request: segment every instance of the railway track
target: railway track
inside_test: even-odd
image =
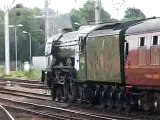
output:
[[[0,85],[3,86],[19,86],[28,88],[41,89],[46,89],[46,86],[44,84],[36,83],[38,84],[32,83],[34,84],[30,83],[17,82],[11,81],[0,81]]]
[[[21,91],[11,90],[3,88],[0,88],[0,94],[4,94],[11,95],[15,96],[28,98],[33,99],[39,99],[38,97],[28,96],[31,95],[37,95],[37,94],[33,93],[31,93]],[[42,99],[40,99],[45,101],[43,102],[53,102],[53,105],[52,107],[50,106],[50,110],[51,109],[53,109],[53,107],[54,105],[55,106],[54,109],[56,108],[59,108],[61,110],[63,106],[64,109],[64,105],[63,104],[61,105],[52,101],[50,101],[47,99]],[[18,109],[18,108],[22,110],[23,111],[27,111],[25,112],[30,111],[31,111],[31,110],[23,109],[25,108],[15,107],[11,105],[8,106],[8,102],[7,105],[5,104],[6,105],[2,104],[6,107],[9,107],[9,109]],[[37,106],[39,104],[31,103]],[[34,111],[32,110],[32,114],[36,111]],[[43,115],[42,111],[41,113],[40,111],[41,115]],[[78,112],[75,112],[75,114],[78,114]],[[50,117],[52,116],[49,114],[47,114],[48,115],[50,115],[48,117],[51,116]],[[5,98],[5,102],[6,100],[8,98]],[[46,106],[49,107],[49,106],[45,105],[42,106]],[[45,117],[47,117],[46,115],[46,112],[45,114]],[[104,120],[107,119],[106,117]],[[14,101],[13,98],[12,101]],[[38,112],[35,113],[38,114]],[[93,116],[94,115],[90,116],[93,117]],[[42,107],[41,105],[41,107],[40,110]],[[74,113],[73,111],[72,114]],[[89,118],[92,119],[94,118]],[[25,94],[27,93],[27,95]],[[39,95],[40,95],[39,93],[38,96]],[[0,101],[1,103],[1,99]],[[65,110],[67,110],[66,108]],[[89,116],[88,114],[87,116]],[[100,118],[99,116],[98,118]],[[49,101],[46,101],[47,100]]]
[[[46,85],[45,85],[39,81],[26,80],[14,79],[0,79],[0,86],[19,86],[27,88],[42,89],[46,89]]]
[[[16,96],[20,96],[29,98],[34,99],[47,100],[51,100],[51,99],[50,95],[35,93],[22,91],[16,90],[8,89],[1,87],[0,88],[0,93],[2,94],[6,94]]]
[[[104,115],[105,113],[104,111],[103,114],[102,114],[96,110],[95,111],[93,110],[90,111],[90,108],[86,109],[84,108],[83,110],[82,107],[78,106],[75,107],[74,105],[70,105],[66,104],[64,106],[64,103],[58,104],[60,103],[49,100],[43,100],[42,98],[41,102],[36,102],[40,100],[40,99],[33,97],[29,96],[31,97],[29,97],[25,95],[23,95],[23,93],[25,93],[26,92],[22,92],[22,94],[22,95],[18,93],[20,91],[14,91],[16,90],[12,91],[12,90],[8,92],[8,90],[6,89],[0,89],[0,91],[2,91],[2,93],[0,92],[0,94],[6,94],[9,95],[7,94],[12,95],[7,98],[4,99],[12,98],[10,97],[13,96],[15,97],[16,96],[20,99],[21,97],[29,99],[26,101],[28,101],[32,100],[32,104],[40,105],[38,104],[42,103],[40,109],[42,109],[42,106],[52,107],[50,108],[54,109],[52,108],[56,109],[54,108],[60,109],[64,109],[65,107],[65,110],[70,111],[70,110],[72,111],[76,111],[75,113],[77,114],[78,113],[77,110],[80,109],[82,110],[78,112],[84,111],[88,111],[85,113],[89,113],[91,116],[91,117],[86,119],[91,119],[95,120],[92,117],[94,117],[98,112],[98,116],[100,116],[102,117],[98,119],[102,120],[101,119],[103,120],[111,118],[114,119],[123,120],[127,119],[125,120],[133,120],[134,117],[135,120],[135,118],[133,115],[133,118],[129,117],[128,116],[126,117],[120,117],[121,115],[117,117],[115,113],[111,114],[110,113],[108,114],[108,112],[106,112],[108,115]],[[14,101],[18,101],[16,99],[12,97],[13,102]],[[47,111],[51,111],[53,110],[49,110]],[[24,108],[22,109],[21,107],[22,111]],[[1,99],[0,102],[1,104]],[[25,110],[27,111],[26,108]],[[6,90],[6,92],[4,91]],[[13,91],[13,95],[12,93]],[[34,112],[33,110],[32,112]],[[37,112],[36,114],[38,114]],[[64,114],[63,112],[62,114]],[[52,104],[49,104],[50,103]]]
[[[40,115],[36,116],[38,115],[34,113],[34,114],[28,111],[27,113],[27,111],[23,111],[23,110],[11,107],[7,105],[2,105],[4,106],[0,105],[0,119],[3,120],[27,120],[32,119],[32,120],[36,119],[41,120],[50,120],[48,116]]]
[[[41,81],[39,80],[26,80],[18,79],[4,78],[0,78],[0,82],[9,81],[11,81],[23,83],[29,83],[36,84],[40,83],[41,85]]]
[[[44,105],[34,104],[36,103],[25,102],[14,100],[4,98],[0,97],[0,101],[1,105],[5,106],[6,107],[17,109],[24,111],[29,112],[33,114],[37,114],[53,119],[67,120],[65,119],[74,120],[114,120],[131,120],[131,119],[123,117],[117,116],[109,116],[93,113],[83,112],[79,110],[73,110],[61,108],[48,106]]]
[[[87,119],[94,120],[109,120],[113,119],[113,116],[107,116],[97,115],[95,112],[94,115],[91,111],[91,113],[86,112],[78,111],[74,109],[70,110],[68,108],[64,109],[66,106],[58,104],[58,103],[51,101],[51,99],[48,99],[48,95],[33,93],[21,91],[7,89],[3,87],[0,87],[0,94],[3,95],[6,97],[1,96],[3,97],[0,98],[0,103],[7,108],[11,109],[10,110],[14,109],[15,111],[19,111],[28,112],[31,114],[36,114],[47,118],[64,120],[68,119],[79,120]],[[17,97],[19,99],[23,98],[28,99],[28,101],[32,100],[32,102],[28,102],[18,101],[13,97]],[[45,105],[44,102],[51,103],[53,103],[53,105]],[[4,95],[9,95],[7,99],[6,96]],[[40,104],[39,100],[41,100],[41,106]],[[38,103],[33,102],[33,100],[37,102]],[[8,99],[11,98],[13,99]],[[115,120],[115,117],[114,118]]]
[[[12,98],[14,100],[18,99],[19,101],[19,99],[23,101],[30,101],[35,103],[36,104],[41,104],[49,106],[60,107],[66,108],[68,105],[65,103],[61,103],[53,101],[52,100],[49,96],[49,95],[40,94],[28,92],[14,90],[3,88],[0,87],[0,96],[4,96],[2,97],[9,99],[7,98]]]
[[[35,106],[31,108],[39,107],[37,108],[42,109],[47,109],[45,108],[41,108],[45,106],[49,109],[47,113],[47,114],[41,111],[39,112],[43,114],[40,114],[42,117],[44,113],[44,118],[45,117],[47,117],[46,115],[49,115],[48,118],[51,117],[51,113],[48,112],[53,111],[55,111],[56,108],[57,113],[60,113],[64,115],[65,114],[70,114],[70,113],[66,113],[66,111],[68,112],[68,111],[72,111],[71,116],[74,116],[73,114],[77,114],[82,113],[80,112],[82,111],[86,111],[88,112],[83,112],[83,115],[87,115],[87,117],[87,118],[82,117],[84,118],[82,119],[100,120],[102,119],[103,120],[109,119],[126,120],[137,120],[135,119],[139,120],[143,119],[144,120],[150,120],[154,117],[143,115],[139,116],[141,115],[135,114],[133,113],[132,115],[131,113],[127,115],[126,114],[125,112],[124,115],[114,112],[110,113],[112,112],[107,111],[106,114],[108,115],[104,115],[105,113],[106,112],[101,112],[104,114],[101,114],[98,112],[98,115],[96,115],[97,112],[95,112],[96,110],[95,111],[93,110],[90,111],[89,107],[88,109],[80,109],[82,110],[80,111],[78,111],[76,110],[80,108],[80,106],[75,107],[71,106],[73,107],[64,107],[67,109],[64,109],[63,105],[56,105],[59,104],[52,101],[53,103],[53,106],[52,107],[47,105],[43,105],[45,104],[39,106],[39,104],[33,103],[29,104],[30,105],[26,105],[29,102],[22,102],[22,103],[23,104],[25,103],[25,107],[26,106],[31,106],[32,104]],[[11,107],[13,109],[19,109],[25,112],[30,111],[31,111],[32,114],[38,114],[38,112],[33,110],[28,109],[13,106],[18,104],[21,106],[24,106],[18,103],[20,103],[22,101],[17,101],[19,102],[15,104],[14,102],[12,105],[7,106],[8,104],[10,104],[5,102],[6,105],[2,104],[6,107]],[[15,102],[16,101],[18,100],[9,99],[9,101]],[[4,98],[3,97],[4,101],[8,101],[8,98]],[[60,111],[61,109],[64,110],[65,110],[65,113]],[[98,116],[99,117],[95,119],[94,117],[95,115]],[[1,100],[3,98],[0,98],[0,103],[2,103]],[[115,114],[119,114],[119,116],[118,116]],[[124,117],[119,117],[121,116],[126,116]],[[159,119],[155,119],[153,120],[157,120]],[[77,115],[75,116],[76,118],[77,116]],[[47,101],[50,102],[51,102],[51,101]],[[88,118],[89,117],[90,115],[90,118]]]
[[[83,107],[80,105],[70,105],[62,103],[51,101],[51,99],[49,95],[37,93],[23,91],[21,90],[17,90],[9,89],[4,87],[0,87],[0,94],[3,95],[8,95],[16,97],[21,98],[21,97],[30,101],[30,100],[37,101],[32,103],[33,104],[36,106],[32,108],[38,107],[39,109],[47,109],[47,112],[43,111],[37,111],[26,108],[20,108],[20,106],[15,106],[11,105],[7,106],[8,105],[3,103],[4,106],[9,107],[13,109],[22,109],[22,111],[32,111],[32,114],[40,114],[40,112],[42,117],[43,115],[48,118],[51,117],[55,119],[57,119],[52,116],[53,113],[49,113],[49,111],[59,111],[55,113],[57,117],[57,113],[65,114],[70,115],[75,117],[79,117],[78,116],[79,113],[83,113],[83,115],[82,119],[101,120],[111,119],[130,120],[138,119],[149,120],[153,119],[154,120],[159,120],[159,118],[153,117],[152,117],[149,115],[141,115],[136,113],[117,112],[113,111],[113,112],[108,111],[104,112],[102,112],[104,114],[100,114],[102,113],[100,112],[95,112],[99,110],[95,109],[95,111],[94,113],[93,107],[89,108]],[[89,111],[85,113],[86,112],[76,111],[79,109],[84,109],[81,111]],[[64,119],[74,119],[69,117],[67,118]],[[42,103],[43,103],[42,106],[37,106]],[[65,109],[65,113],[64,111],[61,111],[61,109]],[[21,83],[21,85],[23,81],[19,82],[17,84]],[[37,85],[37,83],[33,83],[33,85]],[[44,106],[47,106],[47,108],[45,108]],[[103,115],[106,113],[107,113],[107,115]],[[98,116],[97,118],[93,116]],[[26,105],[27,103],[25,102],[25,106]],[[69,111],[72,111],[70,114]],[[120,116],[124,116],[125,117],[120,117]],[[73,114],[77,114],[76,116]],[[44,115],[48,115],[48,117],[46,116]],[[62,119],[62,116],[58,116],[61,117]],[[0,82],[2,82],[1,79]],[[14,101],[13,99],[12,103]],[[67,110],[68,112],[68,113],[66,112]],[[98,115],[95,114],[98,113]],[[14,82],[16,81],[11,81]],[[24,83],[27,84],[29,83]],[[7,99],[9,98],[4,98]],[[46,103],[48,104],[43,104]],[[119,116],[116,115],[118,114]],[[87,117],[84,116],[86,115]],[[29,84],[31,84],[30,82]],[[1,100],[0,101],[1,104]],[[30,104],[29,106],[31,106]],[[91,108],[91,112],[90,110]],[[38,102],[39,101],[41,102]]]
[[[2,119],[5,120],[16,120],[14,118],[6,108],[3,107],[5,106],[0,105],[0,119],[4,118]]]

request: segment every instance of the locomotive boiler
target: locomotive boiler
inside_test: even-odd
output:
[[[150,18],[152,19],[130,21],[126,22],[116,23],[108,23],[104,24],[83,26],[77,31],[60,34],[53,37],[50,43],[50,54],[47,55],[53,57],[46,70],[46,75],[45,79],[51,91],[51,95],[54,100],[62,101],[81,102],[89,103],[94,105],[97,104],[101,105],[109,109],[117,108],[131,110],[134,108],[140,108],[146,111],[153,110],[160,111],[160,36],[160,18]]]

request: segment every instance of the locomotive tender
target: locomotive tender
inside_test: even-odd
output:
[[[78,31],[59,34],[53,37],[51,41],[46,43],[50,52],[46,52],[48,56],[52,58],[51,62],[45,72],[46,74],[45,80],[51,91],[52,100],[77,102],[78,101],[85,102],[93,104],[99,104],[103,105],[108,108],[126,108],[130,110],[133,108],[139,107],[145,111],[153,110],[160,111],[160,18],[151,18],[151,19],[131,21],[119,23],[110,23],[95,25],[82,26]]]

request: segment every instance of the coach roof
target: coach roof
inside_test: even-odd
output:
[[[131,26],[137,24],[135,23],[139,22],[139,20],[135,20],[133,21],[126,21],[119,23],[105,24],[102,26],[100,26],[89,33],[89,37],[99,36],[112,35],[116,35],[120,34],[121,30],[124,30]]]
[[[136,24],[130,27],[126,30],[126,35],[131,35],[138,34],[149,33],[157,31],[157,32],[160,31],[160,18],[150,18],[152,19],[147,19],[143,21],[139,22]]]

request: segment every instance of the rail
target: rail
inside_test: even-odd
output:
[[[39,113],[43,113],[51,115],[58,117],[62,117],[66,119],[67,117],[67,119],[71,119],[71,118],[75,120],[89,119],[96,120],[119,120],[117,119],[121,120],[123,119],[124,120],[128,120],[128,118],[123,117],[119,117],[117,118],[117,116],[109,116],[111,115],[107,116],[107,115],[105,116],[101,114],[91,113],[83,111],[67,109],[48,106],[46,105],[41,105],[29,102],[23,102],[21,101],[8,99],[0,97],[0,102],[5,105],[4,106],[9,104],[9,106],[19,107],[28,111],[32,111],[33,112],[37,111]]]
[[[2,108],[2,110],[6,113],[10,120],[15,120],[11,114],[8,112],[10,111],[8,111],[1,105],[0,104],[0,108]]]

